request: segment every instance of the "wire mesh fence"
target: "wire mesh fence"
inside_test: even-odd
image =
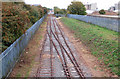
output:
[[[113,18],[103,17],[99,17],[95,16],[97,17],[93,16],[81,15],[68,14],[67,16],[70,18],[72,18],[83,21],[97,25],[103,27],[107,28],[111,30],[117,31],[118,32],[120,27],[119,25],[120,21],[120,18]]]
[[[37,29],[38,29],[40,25],[43,21],[47,15],[44,16],[39,20],[30,28],[24,33],[26,34],[24,34],[20,37],[9,47],[3,52],[0,54],[0,78],[2,78],[8,76],[9,74],[12,70],[15,64],[18,60],[20,56],[22,53],[22,52],[27,45],[29,41],[35,33]]]

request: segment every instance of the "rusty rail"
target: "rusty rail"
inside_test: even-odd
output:
[[[68,76],[68,77],[72,77],[70,71],[70,70],[67,65],[67,60],[66,62],[65,56],[63,50],[64,49],[60,46],[61,51],[64,63],[65,66],[67,70]],[[59,41],[60,41],[59,38],[59,37],[56,30],[55,25],[53,20],[53,24],[55,31],[55,32]],[[50,25],[50,30],[52,30],[51,27]]]
[[[54,19],[54,21],[55,21],[57,25],[59,30],[60,30],[60,32],[64,40],[64,41],[68,48],[72,56],[74,61],[75,61],[76,64],[78,69],[79,69],[79,73],[83,79],[84,78],[85,78],[83,74],[81,73],[83,73],[78,64],[76,59],[75,58],[71,49],[67,43],[64,36],[59,24],[57,21],[57,20]]]
[[[79,75],[81,79],[85,79],[85,77],[82,71],[79,66],[79,65],[76,60],[71,49],[68,44],[63,33],[62,34],[62,29],[61,29],[59,24],[56,19],[53,19],[52,16],[49,16],[49,18],[47,22],[47,28],[46,26],[47,30],[47,35],[46,33],[44,42],[42,46],[42,48],[40,56],[40,64],[41,62],[41,56],[43,53],[44,48],[45,46],[45,42],[47,38],[48,35],[49,38],[48,39],[50,42],[50,62],[51,74],[51,78],[53,77],[54,79],[53,74],[54,70],[53,65],[53,48],[55,48],[56,52],[59,57],[61,63],[65,74],[67,78],[68,79],[72,79],[73,77],[71,72],[70,71],[69,66],[68,68],[68,63],[66,57],[67,55],[67,59],[68,57],[71,63],[72,63],[74,68],[76,72],[76,74],[77,74]],[[65,44],[69,50],[71,52],[69,53],[62,44],[58,32],[59,31],[61,36],[62,36],[63,39]],[[40,77],[40,68],[42,67],[39,67],[37,71],[36,77]],[[54,42],[53,38],[55,38],[55,41],[58,42],[60,50],[60,52],[58,49],[55,42]],[[52,28],[54,28],[54,32],[53,30]]]
[[[56,47],[56,46],[51,37],[52,32],[51,27],[50,25],[50,33],[49,35],[48,28],[47,26],[47,33],[50,38],[50,40],[53,44],[53,45],[55,48],[59,57],[63,67],[63,69],[65,73],[66,77],[70,79],[71,76],[69,72],[68,67],[67,67],[65,62],[63,62],[62,57],[61,57],[59,52],[57,48]],[[65,59],[65,58],[64,57],[64,59]]]
[[[50,52],[51,58],[50,56],[51,68],[51,77],[53,77],[53,62],[52,60],[53,56],[52,58],[53,54],[53,46],[51,40],[50,41],[51,37],[51,32],[50,30],[50,40],[49,38],[50,42]],[[51,17],[50,19],[50,27],[51,25]]]
[[[71,57],[67,51],[64,47],[59,40],[55,35],[51,29],[51,31],[53,35],[60,45],[65,51],[68,56],[73,64],[76,70],[82,79],[86,79],[85,78],[82,71],[79,66],[73,54],[73,53],[67,43],[64,37],[60,28],[58,27],[62,36],[63,37],[66,44],[69,49],[72,56],[72,57]],[[57,33],[56,32],[56,34],[57,34]],[[74,63],[74,61],[75,61],[75,62]],[[72,58],[73,57],[73,59]]]

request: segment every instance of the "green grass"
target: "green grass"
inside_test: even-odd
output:
[[[119,62],[119,57],[120,53],[118,51],[118,32],[117,32],[110,30],[107,29],[99,26],[88,23],[81,21],[69,18],[63,17],[65,18],[61,18],[61,21],[68,27],[73,31],[74,31],[75,36],[81,40],[85,45],[89,47],[91,52],[94,56],[98,57],[98,60],[102,61],[106,66],[106,67],[111,69],[111,71],[118,75],[120,75],[120,71],[118,69],[119,65],[120,67]]]
[[[17,76],[15,77],[21,77],[21,74],[19,73],[15,75]]]

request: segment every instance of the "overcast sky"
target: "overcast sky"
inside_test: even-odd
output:
[[[41,4],[41,5],[46,7],[49,8],[54,8],[52,7],[56,6],[60,8],[67,8],[67,7],[71,2],[72,1],[74,0],[25,0],[25,3],[30,4]],[[106,9],[106,11],[109,7],[114,5],[114,4],[119,2],[120,0],[78,0],[84,3],[88,3],[86,2],[93,3],[97,3],[98,9]]]

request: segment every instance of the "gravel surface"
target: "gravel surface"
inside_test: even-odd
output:
[[[71,60],[67,54],[66,53],[66,52],[67,51],[71,58],[72,56],[69,49],[66,44],[63,37],[62,36],[60,31],[58,27],[58,24],[56,22],[56,18],[54,17],[50,17],[50,19],[48,21],[48,32],[51,36],[51,38],[55,45],[58,51],[59,52],[60,56],[57,54],[57,52],[53,44],[52,45],[48,34],[46,34],[46,38],[44,46],[42,52],[40,59],[40,67],[38,68],[37,77],[52,77],[50,76],[55,77],[66,77],[65,72],[65,71],[62,64],[60,60],[60,57],[61,56],[63,62],[65,63],[62,52],[62,49],[65,57],[67,67],[72,78],[73,77],[80,77],[80,75],[78,74],[74,65],[71,61]],[[91,73],[90,73],[88,68],[84,65],[80,59],[79,61],[77,61],[79,65],[79,67],[82,71],[84,76],[87,77],[91,77]],[[75,52],[77,52],[73,45],[72,44],[71,42],[70,44],[68,37],[67,39],[67,35],[66,37],[64,33],[62,30],[63,36],[64,36],[66,41],[72,52],[76,60],[78,60],[77,53]],[[56,36],[59,40],[60,42],[66,50],[66,51],[61,48],[60,44],[58,42],[55,38],[55,36]],[[50,28],[50,24],[51,24],[51,28],[54,34],[56,35],[54,36],[51,32]],[[74,62],[75,60],[72,57],[72,59]],[[51,49],[52,51],[52,56],[51,53]],[[51,20],[51,23],[50,22]],[[58,37],[57,36],[58,34]]]

